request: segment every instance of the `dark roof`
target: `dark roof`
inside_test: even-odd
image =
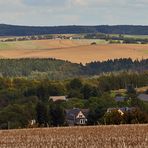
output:
[[[80,111],[86,116],[88,115],[89,109],[83,109],[75,108],[73,109],[67,109],[66,112],[66,118],[72,120],[77,116]]]
[[[107,111],[108,112],[114,111],[118,109],[119,108],[108,108]]]
[[[139,99],[143,101],[148,101],[148,94],[139,94],[138,96],[138,100]]]
[[[118,102],[120,101],[124,101],[126,98],[122,96],[117,96],[117,97],[113,99]]]
[[[122,112],[131,111],[135,109],[135,107],[121,107],[123,108],[119,108]]]
[[[111,112],[117,110],[121,110],[122,112],[131,111],[135,109],[135,107],[123,107],[121,108],[109,108],[108,107],[107,112]]]

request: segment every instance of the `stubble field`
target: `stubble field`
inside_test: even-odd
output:
[[[70,61],[74,63],[80,63],[80,62],[84,64],[93,61],[104,61],[109,59],[124,58],[129,58],[129,57],[133,59],[140,59],[144,58],[144,59],[148,58],[148,44],[144,45],[138,44],[108,44],[104,41],[98,40],[38,40],[34,41],[24,41],[10,42],[0,43],[0,58],[53,58]],[[97,42],[97,45],[89,45],[93,42]]]
[[[83,127],[73,127],[57,128],[35,129],[29,129],[4,131],[0,131],[0,147],[3,148],[147,148],[148,144],[148,125],[121,125],[117,126],[105,126]]]

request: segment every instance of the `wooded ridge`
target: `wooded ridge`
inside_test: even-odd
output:
[[[124,25],[117,25],[111,26],[107,25],[89,26],[75,26],[77,25],[69,26],[20,26],[14,25],[0,24],[0,36],[22,36],[35,35],[52,34],[72,34],[89,33],[97,33],[114,34],[122,34],[139,35],[148,35],[148,26]]]

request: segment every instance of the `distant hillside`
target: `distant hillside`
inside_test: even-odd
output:
[[[43,27],[25,26],[18,26],[12,25],[0,24],[0,36],[21,36],[34,35],[51,34],[71,34],[88,33],[97,33],[97,32],[109,34],[123,34],[140,35],[148,35],[148,26],[140,26],[126,25],[122,25],[110,26],[106,25],[94,26],[61,26]]]
[[[98,75],[104,73],[112,72],[127,71],[135,71],[139,72],[148,71],[148,59],[139,61],[137,60],[133,61],[132,59],[120,59],[110,60],[102,62],[92,62],[85,65],[72,63],[71,62],[53,59],[31,59],[27,58],[29,59],[0,59],[0,77],[23,77],[21,76],[32,78],[40,78],[38,79],[47,78],[53,80],[65,79],[77,77],[86,77]],[[146,83],[148,80],[148,76],[147,79],[143,79]],[[139,80],[136,77],[137,81]]]

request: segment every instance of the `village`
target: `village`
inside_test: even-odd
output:
[[[89,125],[88,122],[88,121],[90,110],[89,108],[72,108],[70,109],[65,109],[64,111],[65,125],[68,126],[84,126]],[[118,118],[122,119],[121,118],[128,115],[129,114],[134,114],[136,112],[140,112],[140,111],[139,107],[129,107],[123,106],[125,107],[119,107],[107,108],[107,109],[104,115],[104,120],[106,120],[105,117],[109,117],[110,116],[110,119],[108,120],[112,120],[111,118],[113,118],[113,120],[119,120]],[[69,97],[68,99],[67,96],[50,96],[49,98],[49,102],[56,103],[65,102],[69,101]],[[130,98],[125,97],[117,95],[114,99],[114,101],[120,104],[124,104],[124,102],[126,102],[130,101]],[[147,92],[146,93],[142,93],[137,96],[137,99],[141,101],[148,102],[148,94],[146,94]],[[28,126],[32,127],[36,126],[37,123],[35,119],[34,119],[29,122],[30,125]],[[125,124],[124,122],[122,123],[122,121],[116,122],[112,124]],[[106,121],[104,121],[104,124],[109,124],[111,123],[106,123]],[[97,122],[98,125],[103,123],[101,123]],[[138,124],[141,121],[137,121]]]
[[[68,34],[70,35],[66,34],[49,34],[45,35],[40,35],[24,36],[20,36],[20,37],[18,36],[14,37],[16,36],[12,37],[6,37],[0,38],[0,42],[11,42],[22,41],[37,40],[75,40],[84,39],[84,35],[74,34]]]

